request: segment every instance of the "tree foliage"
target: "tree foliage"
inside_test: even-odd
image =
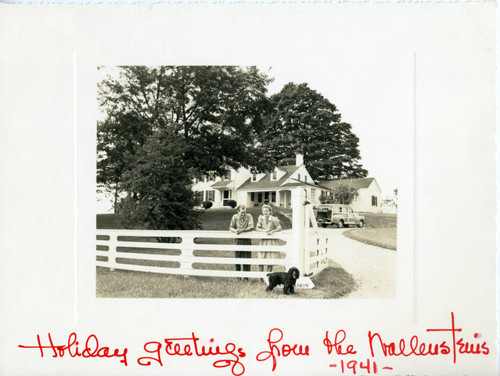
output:
[[[320,196],[320,202],[323,204],[340,204],[347,205],[351,204],[358,195],[358,191],[347,183],[341,183],[334,188],[330,194]]]
[[[392,197],[388,197],[383,200],[383,205],[396,208],[397,210],[398,204],[398,188],[393,189],[393,193]]]
[[[151,131],[168,128],[176,135],[182,135],[185,140],[184,156],[190,168],[202,173],[209,171],[217,171],[222,174],[229,168],[237,168],[243,165],[256,165],[260,164],[253,154],[255,135],[263,129],[263,115],[270,109],[268,99],[266,95],[269,78],[254,67],[244,69],[232,66],[163,66],[157,67],[130,66],[119,68],[119,76],[108,76],[99,86],[100,103],[110,121],[118,120],[122,114],[130,114],[140,121],[146,123]]]
[[[98,141],[97,148],[98,152],[97,169],[97,183],[106,188],[114,193],[114,207],[117,208],[118,194],[122,189],[121,184],[123,175],[130,167],[135,160],[137,152],[141,149],[147,137],[151,134],[151,130],[147,122],[131,113],[119,113],[114,116],[106,119],[98,123]]]
[[[156,202],[151,197],[168,197],[164,195],[155,196],[155,185],[148,187],[132,180],[144,175],[147,169],[172,167],[182,184],[189,185],[191,177],[214,171],[223,175],[230,168],[259,165],[259,152],[255,150],[255,134],[264,128],[263,117],[270,108],[266,92],[270,79],[253,67],[245,69],[229,66],[163,66],[157,67],[128,66],[115,68],[99,85],[98,98],[101,109],[105,114],[105,120],[98,122],[98,143],[97,182],[109,190],[114,190],[116,200],[120,192],[128,195],[120,207],[131,218],[132,209],[139,205],[143,208]],[[152,147],[162,147],[157,143],[161,139],[173,149],[164,156],[156,154]],[[169,206],[158,209],[154,212],[158,221],[168,227],[168,220],[156,211],[175,208]],[[172,181],[162,176],[162,190],[173,189]],[[155,156],[155,164],[145,162],[145,157]],[[151,229],[155,226],[151,219],[145,219]],[[180,163],[175,166],[171,164],[172,157]],[[148,208],[148,216],[152,218],[152,212]],[[150,195],[146,195],[146,189],[151,189]],[[187,217],[185,223],[191,223],[191,219]],[[152,177],[157,173],[151,170]],[[140,210],[140,216],[146,215]]]
[[[366,177],[367,171],[363,169],[359,161],[361,157],[358,147],[359,139],[351,130],[351,125],[341,121],[341,116],[334,104],[317,92],[309,88],[307,84],[299,84],[289,83],[278,93],[271,97],[271,103],[273,110],[267,118],[267,127],[261,135],[262,146],[270,157],[275,165],[295,164],[295,154],[300,151],[304,156],[304,161],[312,178],[318,180]]]
[[[185,173],[186,163],[182,155],[184,139],[173,134],[168,130],[161,130],[148,138],[123,176],[122,187],[128,194],[119,204],[122,223],[126,228],[165,229],[191,229],[198,228],[197,212],[192,210],[195,203],[194,195],[190,187],[191,181],[189,175]]]

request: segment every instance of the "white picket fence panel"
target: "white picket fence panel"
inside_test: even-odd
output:
[[[310,276],[320,272],[328,265],[328,236],[318,230],[310,207],[306,206],[304,193],[300,188],[292,191],[293,212],[292,229],[274,233],[271,237],[261,232],[254,231],[236,235],[228,231],[178,230],[167,231],[163,230],[97,230],[97,237],[106,237],[106,240],[97,239],[96,246],[108,248],[105,250],[96,250],[96,265],[106,268],[180,275],[224,277],[264,278],[268,272],[250,271],[237,271],[234,265],[271,265],[282,266],[287,270],[293,266],[298,268],[302,276]],[[203,255],[203,253],[214,251],[226,252],[231,255],[236,251],[251,251],[252,258],[223,257]],[[144,261],[173,262],[176,266],[140,265],[120,262],[116,259]],[[195,268],[193,264],[232,265],[232,270],[220,270]],[[132,241],[129,237],[140,238],[171,238],[180,239],[179,243],[164,243],[136,239]],[[180,254],[170,255],[131,251],[131,249],[175,250]],[[284,254],[285,258],[258,258],[257,252],[279,252]],[[260,245],[261,239],[279,239],[283,245]],[[219,239],[230,244],[204,244],[196,243],[195,239],[202,241]],[[235,239],[252,239],[251,245],[236,245]]]
[[[328,236],[325,234],[318,233],[314,231],[310,231],[308,235],[308,243],[306,253],[305,271],[307,275],[312,275],[316,274],[320,272],[328,266],[329,255],[329,251]]]
[[[96,255],[107,260],[97,260],[95,265],[115,269],[131,270],[169,274],[226,277],[236,277],[263,278],[268,272],[248,271],[196,269],[192,264],[237,265],[274,265],[283,266],[286,270],[293,265],[293,259],[289,249],[292,237],[291,231],[283,231],[270,236],[257,232],[251,232],[240,235],[236,235],[228,231],[187,231],[111,230],[97,230],[97,237],[109,237],[108,240],[97,240],[97,246],[108,247],[108,250],[97,250]],[[263,251],[268,252],[277,252],[285,254],[285,258],[268,259],[252,258],[220,257],[195,255],[194,253],[212,252],[213,251],[229,252],[240,251],[249,251],[253,254]],[[117,259],[177,262],[179,267],[141,265],[118,262]],[[123,240],[122,237],[149,238],[169,238],[180,239],[180,243],[166,243],[147,241]],[[139,249],[164,250],[177,250],[181,254],[175,255],[156,254],[129,251],[134,248]],[[218,239],[233,243],[234,244],[196,244],[195,239],[205,240],[209,239],[213,241]],[[282,241],[284,245],[260,245],[260,239],[277,239]],[[252,245],[234,245],[236,239],[252,239]]]

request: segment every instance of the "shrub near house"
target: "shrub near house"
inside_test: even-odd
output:
[[[320,182],[320,185],[327,188],[332,192],[329,196],[333,196],[333,198],[324,198],[332,201],[329,203],[349,204],[355,212],[363,212],[380,213],[382,200],[381,199],[381,190],[375,178],[360,178],[358,179],[348,179],[326,180]]]

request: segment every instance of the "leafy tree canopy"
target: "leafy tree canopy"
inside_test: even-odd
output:
[[[366,177],[367,171],[363,169],[359,161],[361,157],[358,147],[359,139],[351,130],[351,125],[341,121],[341,116],[334,104],[317,92],[309,88],[307,84],[299,84],[289,83],[278,93],[271,97],[271,104],[274,110],[267,116],[267,126],[260,136],[262,147],[271,158],[273,164],[278,165],[294,164],[296,153],[301,152],[304,156],[304,162],[307,166],[309,172],[314,180],[353,178]]]
[[[254,67],[244,69],[232,66],[162,66],[158,67],[128,66],[119,68],[119,74],[113,77],[109,75],[99,86],[99,98],[101,107],[105,110],[108,122],[121,124],[120,118],[125,114],[135,117],[139,121],[147,124],[151,132],[161,129],[171,129],[174,135],[182,135],[185,140],[184,155],[189,167],[199,173],[210,171],[217,171],[223,175],[227,168],[260,164],[253,154],[255,135],[264,128],[262,116],[270,109],[266,93],[268,84],[271,80]],[[98,130],[106,133],[105,127]]]
[[[115,193],[115,209],[119,192],[138,193],[129,189],[133,186],[124,183],[125,175],[131,176],[138,167],[136,160],[147,142],[161,134],[169,134],[177,144],[175,150],[182,159],[183,175],[190,177],[215,170],[222,175],[230,168],[238,168],[242,166],[256,166],[260,164],[259,152],[256,148],[255,135],[264,128],[263,117],[270,108],[266,92],[270,79],[253,67],[245,69],[231,66],[162,66],[158,67],[126,66],[117,68],[99,84],[98,98],[101,110],[105,113],[105,119],[98,123],[98,147],[97,182]]]

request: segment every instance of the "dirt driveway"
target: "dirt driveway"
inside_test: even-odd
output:
[[[396,251],[365,244],[348,238],[342,235],[345,229],[329,228],[318,230],[328,234],[329,238],[328,242],[330,246],[329,251],[331,259],[343,267],[346,271],[352,275],[357,284],[357,289],[347,296],[347,298],[372,299],[391,299],[396,297],[397,255]]]

